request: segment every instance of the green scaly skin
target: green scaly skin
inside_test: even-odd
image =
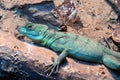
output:
[[[83,36],[66,32],[59,32],[52,30],[48,29],[48,26],[42,24],[38,24],[28,23],[27,24],[19,28],[18,31],[22,34],[31,39],[31,40],[39,45],[41,45],[52,49],[53,50],[58,52],[61,53],[58,58],[58,59],[54,61],[52,65],[44,72],[51,70],[50,75],[49,73],[49,77],[55,70],[58,71],[59,64],[68,56],[75,58],[79,60],[82,60],[90,62],[102,63],[108,67],[112,69],[119,70],[120,70],[120,53],[113,51],[105,47],[98,43]]]

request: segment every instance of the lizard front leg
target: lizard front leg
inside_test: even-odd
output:
[[[55,60],[51,66],[44,72],[46,72],[50,71],[51,72],[47,75],[50,76],[54,71],[57,72],[58,72],[59,66],[62,61],[66,58],[67,55],[68,57],[68,53],[69,49],[65,48],[62,52],[58,57],[57,60]]]

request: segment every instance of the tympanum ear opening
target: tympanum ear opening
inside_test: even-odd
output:
[[[30,31],[32,29],[32,25],[28,25],[27,27]]]

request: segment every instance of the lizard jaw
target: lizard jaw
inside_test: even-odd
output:
[[[21,28],[16,29],[19,30],[17,31],[26,36],[28,36],[26,37],[33,39],[31,38],[35,39],[34,38],[39,36],[39,33],[32,31],[28,31],[24,28],[21,27]]]

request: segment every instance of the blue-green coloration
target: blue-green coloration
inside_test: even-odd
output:
[[[50,76],[54,70],[58,71],[58,69],[59,65],[66,56],[69,56],[73,58],[90,62],[102,63],[108,67],[112,69],[120,70],[120,53],[118,53],[107,48],[98,43],[83,36],[66,32],[58,32],[53,30],[49,30],[47,26],[42,24],[37,24],[29,23],[24,26],[19,28],[18,31],[22,34],[29,38],[34,42],[38,44],[52,49],[53,50],[61,53],[58,58],[48,70],[45,71],[51,70]]]

